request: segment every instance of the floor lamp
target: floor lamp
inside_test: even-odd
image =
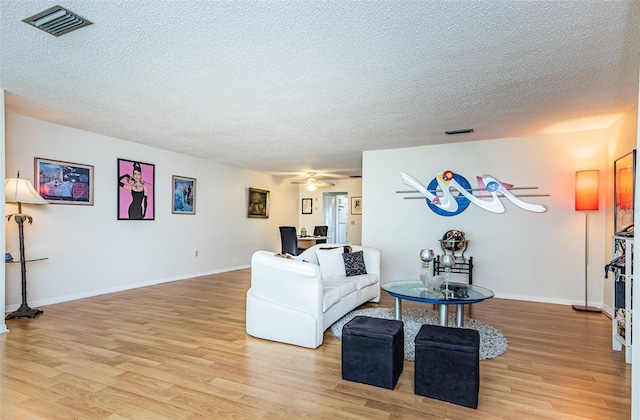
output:
[[[599,170],[587,170],[576,172],[575,189],[575,211],[585,211],[585,264],[584,268],[585,296],[585,302],[584,306],[580,305],[572,305],[573,309],[582,311],[595,312],[599,313],[603,310],[599,308],[588,306],[588,296],[587,292],[588,286],[588,266],[589,244],[589,230],[588,215],[590,210],[594,211],[598,210],[599,182]]]
[[[22,297],[22,304],[17,310],[7,315],[6,319],[25,317],[33,318],[42,312],[42,310],[28,307],[27,300],[26,266],[23,225],[26,220],[30,225],[33,219],[29,215],[22,213],[22,204],[49,204],[38,193],[28,179],[20,178],[18,173],[16,178],[6,178],[5,183],[5,201],[8,203],[18,203],[18,213],[12,214],[6,216],[7,220],[14,218],[18,225],[19,233],[20,257]]]

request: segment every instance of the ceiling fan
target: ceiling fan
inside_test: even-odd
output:
[[[312,191],[316,190],[318,187],[335,186],[334,183],[318,181],[315,177],[316,173],[314,172],[308,172],[309,178],[305,181],[292,181],[291,184],[302,185],[306,186],[307,190]]]

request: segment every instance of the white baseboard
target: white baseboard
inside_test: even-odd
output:
[[[532,296],[526,295],[527,296],[518,295],[504,294],[496,293],[495,297],[497,298],[526,301],[532,302],[556,304],[570,306],[575,304],[578,305],[584,305],[584,301],[579,301],[564,299],[549,298],[545,297]],[[589,302],[590,306],[598,307],[602,307],[603,312],[607,312],[610,316],[611,312],[611,307],[606,307],[596,302]]]
[[[110,288],[90,291],[83,293],[74,294],[45,299],[30,301],[27,303],[32,307],[39,307],[96,296],[144,287],[170,282],[190,279],[198,277],[243,269],[250,268],[250,265],[244,265],[242,266],[230,267],[198,273],[191,273],[187,275],[173,277],[153,280]],[[5,312],[11,312],[16,310],[21,306],[19,304],[5,306]],[[7,331],[2,331],[0,324],[0,333]]]

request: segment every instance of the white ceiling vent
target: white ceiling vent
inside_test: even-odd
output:
[[[56,6],[23,20],[23,22],[27,23],[52,35],[56,36],[60,36],[93,23],[59,6]]]

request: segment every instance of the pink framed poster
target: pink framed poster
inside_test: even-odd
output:
[[[117,158],[118,182],[118,220],[154,220],[155,216],[154,199],[155,199],[154,188],[155,165],[146,163]]]

